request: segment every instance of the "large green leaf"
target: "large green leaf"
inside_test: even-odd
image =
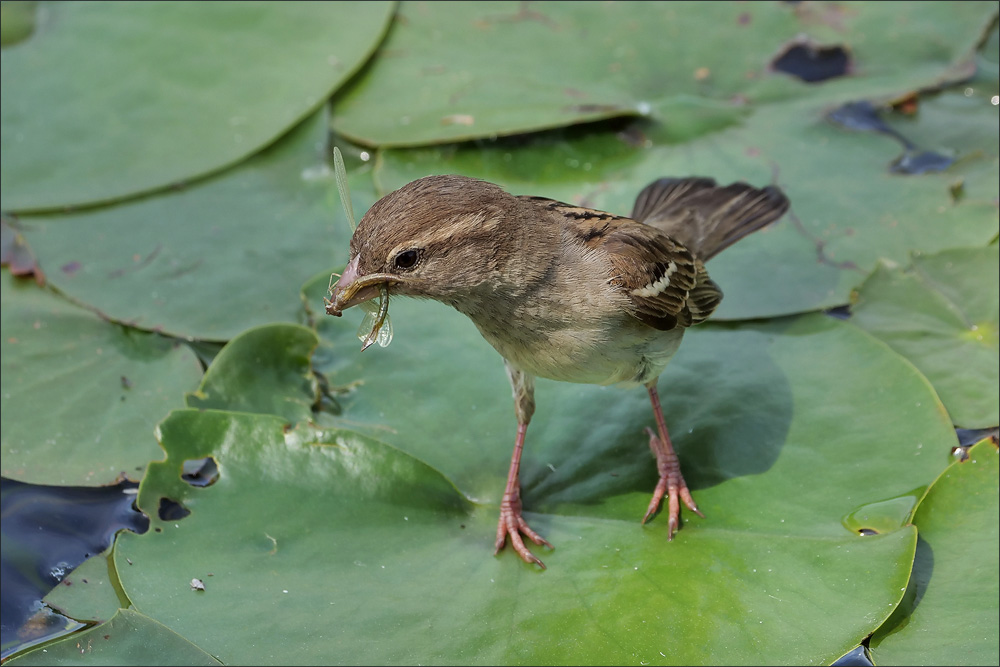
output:
[[[362,66],[381,39],[394,8],[394,3],[204,3],[200,2],[84,3],[45,3],[40,3],[33,36],[2,51],[2,179],[3,209],[21,211],[100,203],[185,182],[233,164],[261,149],[323,104],[331,92]]]
[[[985,248],[960,249],[927,256],[914,256],[912,266],[905,270],[881,264],[859,289],[852,310],[854,322],[883,340],[914,363],[931,381],[956,424],[966,428],[983,428],[1000,424],[1000,306],[1000,254],[996,245]]]
[[[970,448],[967,461],[953,463],[930,488],[918,507],[913,520],[920,533],[910,590],[899,610],[871,640],[871,650],[878,665],[996,664],[1000,659],[997,637],[998,613],[997,601],[1000,596],[1000,507],[997,444],[986,440]]]
[[[152,436],[155,424],[168,410],[183,405],[183,392],[194,388],[202,375],[200,365],[190,349],[164,337],[113,324],[41,288],[33,281],[15,278],[5,269],[0,277],[3,308],[0,336],[3,353],[0,398],[2,421],[2,475],[31,483],[62,485],[106,485],[122,475],[138,480],[147,462],[163,455]]]
[[[288,663],[504,663],[749,662],[779,655],[790,662],[819,662],[839,654],[889,613],[904,587],[915,538],[912,527],[874,538],[861,538],[842,528],[824,537],[792,518],[768,531],[707,525],[670,545],[661,531],[645,531],[635,522],[571,515],[540,517],[558,547],[545,574],[533,571],[510,554],[492,558],[493,509],[472,509],[438,473],[384,444],[342,430],[285,429],[279,418],[234,413],[182,411],[174,413],[162,426],[163,443],[171,458],[149,471],[139,502],[152,509],[163,494],[179,499],[193,514],[139,538],[123,534],[114,557],[124,587],[138,608],[229,664],[261,661],[258,639],[262,623],[269,629],[266,653]],[[219,482],[206,489],[189,488],[178,479],[183,460],[216,455],[222,472]],[[205,591],[191,590],[193,578],[204,581]],[[821,608],[824,623],[814,622]]]
[[[163,331],[182,337],[224,341],[251,327],[273,321],[296,321],[300,307],[299,287],[320,268],[346,259],[350,230],[337,199],[335,183],[324,150],[327,130],[325,114],[319,112],[274,146],[235,169],[181,191],[71,215],[28,216],[21,219],[22,231],[51,283],[65,293],[100,310],[109,317],[145,329]],[[351,183],[359,210],[365,210],[373,201],[371,179],[365,170],[357,169]]]
[[[969,75],[970,53],[995,14],[995,4],[940,2],[911,5],[876,2],[832,5],[777,3],[552,3],[478,2],[474,3],[402,3],[398,20],[374,62],[336,99],[335,130],[359,142],[379,146],[404,146],[519,133],[614,116],[652,114],[671,122],[688,123],[699,113],[695,107],[674,107],[662,116],[655,106],[695,96],[735,105],[814,94],[816,87],[771,70],[771,60],[802,35],[821,44],[842,45],[851,54],[850,74],[822,85],[841,99],[898,94]]]

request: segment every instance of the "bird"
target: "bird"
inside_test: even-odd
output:
[[[720,304],[723,294],[706,270],[705,263],[725,248],[782,217],[790,201],[776,185],[757,188],[740,181],[722,187],[708,177],[659,178],[641,190],[628,217],[537,196],[513,195],[491,182],[458,175],[432,175],[415,180],[377,200],[363,216],[351,238],[347,266],[330,290],[325,312],[338,317],[346,309],[381,296],[404,296],[437,300],[467,316],[503,359],[512,389],[517,426],[513,453],[501,502],[494,556],[509,543],[524,562],[546,569],[544,563],[525,545],[525,537],[539,547],[554,547],[529,526],[522,513],[519,473],[527,429],[535,410],[534,385],[536,377],[575,383],[646,387],[657,429],[645,428],[660,476],[641,523],[657,515],[666,496],[669,541],[680,527],[680,503],[702,517],[682,474],[680,463],[669,436],[656,382],[677,350],[686,329],[705,321]]]

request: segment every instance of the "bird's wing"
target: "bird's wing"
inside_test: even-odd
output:
[[[612,269],[607,283],[627,297],[629,313],[646,324],[660,330],[669,330],[679,326],[686,327],[705,320],[721,301],[722,293],[709,277],[703,265],[685,246],[658,229],[631,219],[539,197],[529,197],[534,203],[560,216],[564,229],[573,241],[588,249],[606,254]]]

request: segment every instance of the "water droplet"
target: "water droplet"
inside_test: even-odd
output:
[[[860,535],[874,535],[892,532],[906,525],[915,506],[925,490],[921,487],[908,494],[882,501],[863,505],[843,517],[842,522],[846,528]]]

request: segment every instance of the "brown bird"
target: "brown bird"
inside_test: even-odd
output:
[[[681,502],[701,516],[683,477],[666,427],[656,387],[658,378],[677,349],[686,328],[706,320],[721,302],[722,292],[706,271],[704,263],[738,240],[779,218],[789,208],[787,199],[776,187],[755,188],[741,182],[722,187],[709,178],[659,179],[638,195],[630,218],[534,196],[514,196],[492,183],[451,174],[418,179],[378,200],[362,218],[350,243],[350,261],[331,293],[326,312],[333,315],[383,294],[435,299],[470,317],[485,339],[503,356],[512,387],[518,427],[507,483],[502,499],[495,547],[498,554],[508,538],[523,561],[545,566],[524,544],[522,533],[538,545],[552,546],[523,519],[518,472],[526,431],[534,410],[534,378],[538,376],[575,383],[645,385],[652,404],[657,430],[646,429],[660,476],[642,523],[648,521],[668,496],[668,537],[672,540],[679,521]]]

